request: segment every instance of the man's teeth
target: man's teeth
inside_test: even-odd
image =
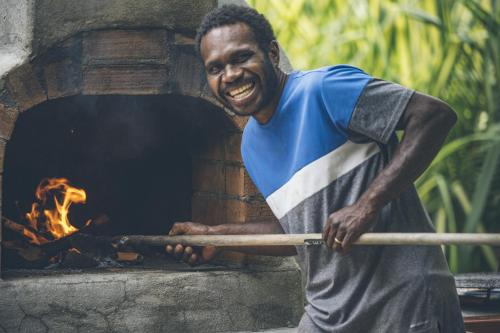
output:
[[[231,97],[235,97],[244,93],[248,91],[248,93],[253,86],[253,84],[251,83],[249,83],[237,88],[230,91],[229,90],[229,94]]]

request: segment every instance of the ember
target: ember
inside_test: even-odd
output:
[[[54,239],[60,239],[79,230],[70,224],[68,217],[69,208],[74,203],[85,203],[86,199],[86,194],[84,190],[70,186],[68,180],[64,178],[43,179],[38,186],[35,193],[37,202],[33,203],[31,211],[32,212],[25,214],[31,228],[41,234],[49,235]],[[40,245],[45,242],[35,233],[30,232],[26,230],[25,236],[29,238],[32,243]]]

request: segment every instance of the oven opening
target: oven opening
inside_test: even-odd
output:
[[[206,225],[226,222],[215,214],[193,213],[193,206],[224,205],[231,198],[226,189],[224,175],[231,165],[224,165],[224,159],[207,158],[207,153],[215,149],[224,150],[224,141],[235,134],[235,130],[219,108],[196,98],[177,95],[137,96],[115,95],[75,96],[45,102],[21,114],[6,149],[3,186],[4,248],[3,255],[6,268],[26,268],[93,267],[143,263],[145,258],[166,256],[161,248],[136,249],[115,247],[114,236],[135,234],[144,235],[166,235],[175,221],[190,221],[195,217]],[[216,201],[206,203],[206,197]]]

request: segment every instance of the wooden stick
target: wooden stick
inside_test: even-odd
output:
[[[301,245],[319,245],[323,243],[321,234],[315,233],[313,234],[272,234],[250,235],[191,235],[169,236],[147,236],[137,235],[123,236],[118,242],[123,245],[137,245],[162,246],[179,244],[197,246],[274,246]],[[476,234],[428,233],[365,233],[353,244],[360,245],[452,245],[491,245],[500,246],[500,234]]]
[[[15,222],[5,217],[2,217],[2,224],[7,228],[15,232],[20,235],[33,240],[37,240],[40,244],[44,244],[50,241],[47,240],[47,239],[32,229],[21,224]]]

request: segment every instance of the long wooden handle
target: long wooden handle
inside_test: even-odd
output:
[[[275,246],[298,245],[317,245],[322,244],[322,235],[318,233],[312,233],[310,234],[271,234],[249,235],[191,235],[169,236],[149,236],[135,235],[125,236],[120,239],[120,244],[141,245],[160,246],[180,244],[198,246]],[[500,234],[477,234],[465,233],[461,234],[445,233],[365,233],[353,244],[360,245],[447,245],[451,244],[458,245],[491,245],[500,246]]]

